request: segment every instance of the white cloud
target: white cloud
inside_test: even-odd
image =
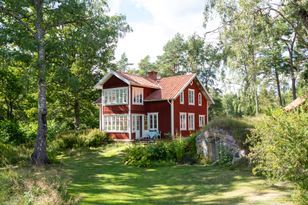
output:
[[[116,52],[117,59],[124,52],[127,54],[129,61],[137,66],[140,59],[149,54],[154,62],[156,56],[161,54],[164,45],[169,40],[177,33],[181,33],[186,37],[195,33],[202,35],[205,31],[203,27],[203,16],[204,0],[129,0],[122,0],[125,1],[129,1],[134,4],[136,8],[141,8],[151,15],[152,19],[142,22],[128,22],[133,29],[133,32],[127,34],[124,38],[120,40]],[[121,0],[112,0],[110,6],[113,13],[117,13],[121,12]],[[129,16],[129,13],[122,13],[125,15]]]

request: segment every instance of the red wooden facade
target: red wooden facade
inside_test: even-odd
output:
[[[162,87],[160,87],[160,80],[154,79],[145,78],[117,72],[110,72],[107,76],[100,81],[96,86],[97,89],[128,88],[128,95],[130,98],[126,103],[118,105],[104,105],[103,101],[100,104],[100,129],[103,131],[107,131],[114,139],[121,140],[131,140],[140,139],[145,136],[149,126],[149,121],[148,117],[150,113],[157,113],[158,117],[157,128],[163,138],[169,135],[176,135],[187,136],[201,128],[199,125],[199,115],[205,116],[205,123],[207,123],[208,102],[213,103],[212,99],[204,89],[195,75],[188,75],[180,78],[170,79],[170,85],[164,83]],[[109,131],[104,128],[104,120],[106,116],[113,116],[115,115],[123,115],[127,116],[128,126],[126,131]],[[194,113],[194,129],[192,130],[180,130],[180,113]],[[143,98],[141,104],[133,104],[133,98],[132,94],[135,87],[139,88],[143,88]],[[194,105],[188,105],[188,89],[194,89]],[[157,96],[161,96],[162,99],[151,99],[153,92],[162,92]],[[180,95],[183,91],[184,95],[184,104],[180,104]],[[202,105],[198,105],[198,96],[201,92],[202,100]],[[170,99],[164,99],[164,96],[167,96],[169,89],[172,94]],[[174,87],[176,83],[182,83],[182,85]],[[119,123],[119,119],[115,119],[113,123]],[[176,80],[181,78],[181,82]],[[144,82],[146,86],[142,86]],[[101,99],[105,99],[103,95]],[[186,120],[186,126],[188,124]]]

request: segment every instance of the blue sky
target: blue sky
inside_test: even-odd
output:
[[[127,34],[124,38],[119,41],[116,53],[117,59],[124,51],[128,57],[130,63],[133,63],[135,68],[141,59],[147,55],[150,55],[152,61],[156,60],[156,56],[161,54],[163,47],[166,43],[169,40],[177,33],[181,33],[186,37],[195,33],[202,35],[205,31],[202,25],[203,23],[203,11],[205,0],[108,0],[111,14],[122,14],[126,16],[128,24],[132,27],[133,31]],[[211,21],[208,30],[218,27],[217,21]]]

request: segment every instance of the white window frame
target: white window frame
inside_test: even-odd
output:
[[[195,105],[195,90],[193,89],[188,89],[188,104],[191,105]]]
[[[147,129],[150,130],[154,130],[158,131],[159,130],[158,117],[158,112],[151,112],[153,113],[148,113],[147,116],[147,122],[148,124]],[[151,123],[152,123],[152,125],[156,124],[154,122],[155,117],[154,119],[154,117],[152,117],[152,122],[151,122],[150,121],[151,117],[149,116],[157,116],[156,117],[156,122],[157,128],[156,128],[153,126],[151,127]]]
[[[193,113],[188,113],[188,130],[195,130],[195,114]],[[191,120],[192,118],[192,122]]]
[[[109,132],[123,133],[127,133],[129,128],[128,127],[128,115],[126,114],[112,114],[108,115],[104,115],[103,118],[104,122],[103,123],[104,127],[104,131]],[[126,128],[126,129],[123,128],[127,127]],[[125,123],[126,121],[126,125]]]
[[[104,106],[115,105],[119,105],[128,104],[128,87],[120,87],[116,88],[113,88],[103,89],[103,93],[102,102]],[[116,102],[111,102],[113,97],[115,97],[116,98]]]
[[[180,104],[184,104],[185,100],[184,95],[184,91],[182,91],[182,93],[180,95]]]
[[[198,105],[201,106],[202,106],[202,95],[199,91],[198,96]]]
[[[205,126],[205,115],[199,115],[199,126],[200,128],[204,126]]]
[[[144,89],[140,87],[132,87],[132,104],[139,105],[143,105],[144,91]]]
[[[180,121],[180,131],[188,130],[187,129],[187,113],[185,112],[180,112],[179,118],[180,117],[179,123]]]

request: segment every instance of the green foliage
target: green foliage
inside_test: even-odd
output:
[[[72,131],[66,131],[61,133],[57,135],[53,141],[51,141],[50,149],[49,149],[51,153],[54,152],[63,150],[68,149],[84,147],[97,147],[101,146],[106,145],[112,142],[112,139],[105,133],[97,129],[88,129],[90,130]]]
[[[141,167],[147,167],[160,166],[164,164],[185,163],[194,163],[197,161],[196,156],[195,137],[191,137],[184,140],[178,139],[180,140],[174,140],[170,142],[168,141],[164,142],[162,141],[151,144],[145,145],[138,144],[130,147],[125,151],[125,156],[124,160],[125,164],[130,165]]]
[[[9,144],[5,144],[1,142],[0,143],[0,167],[1,167],[9,165],[23,165],[28,164],[31,151],[27,147],[23,146],[14,146]]]
[[[242,149],[248,150],[247,138],[250,133],[253,126],[254,125],[250,124],[242,119],[236,118],[220,117],[222,118],[216,118],[212,120],[206,125],[206,129],[221,129],[230,133],[234,138],[238,144]]]
[[[19,124],[16,122],[5,120],[1,121],[0,122],[0,141],[2,141],[4,143],[8,143],[18,145],[26,142],[26,137],[25,135],[20,128]]]
[[[295,183],[302,194],[301,197],[307,197],[308,183],[308,177],[307,173],[308,167],[308,142],[307,138],[308,134],[308,112],[294,112],[286,113],[281,110],[276,110],[269,116],[265,117],[263,121],[257,124],[249,140],[252,145],[250,149],[251,151],[250,156],[255,166],[253,170],[256,173],[262,174],[271,179],[284,180],[289,180]]]

